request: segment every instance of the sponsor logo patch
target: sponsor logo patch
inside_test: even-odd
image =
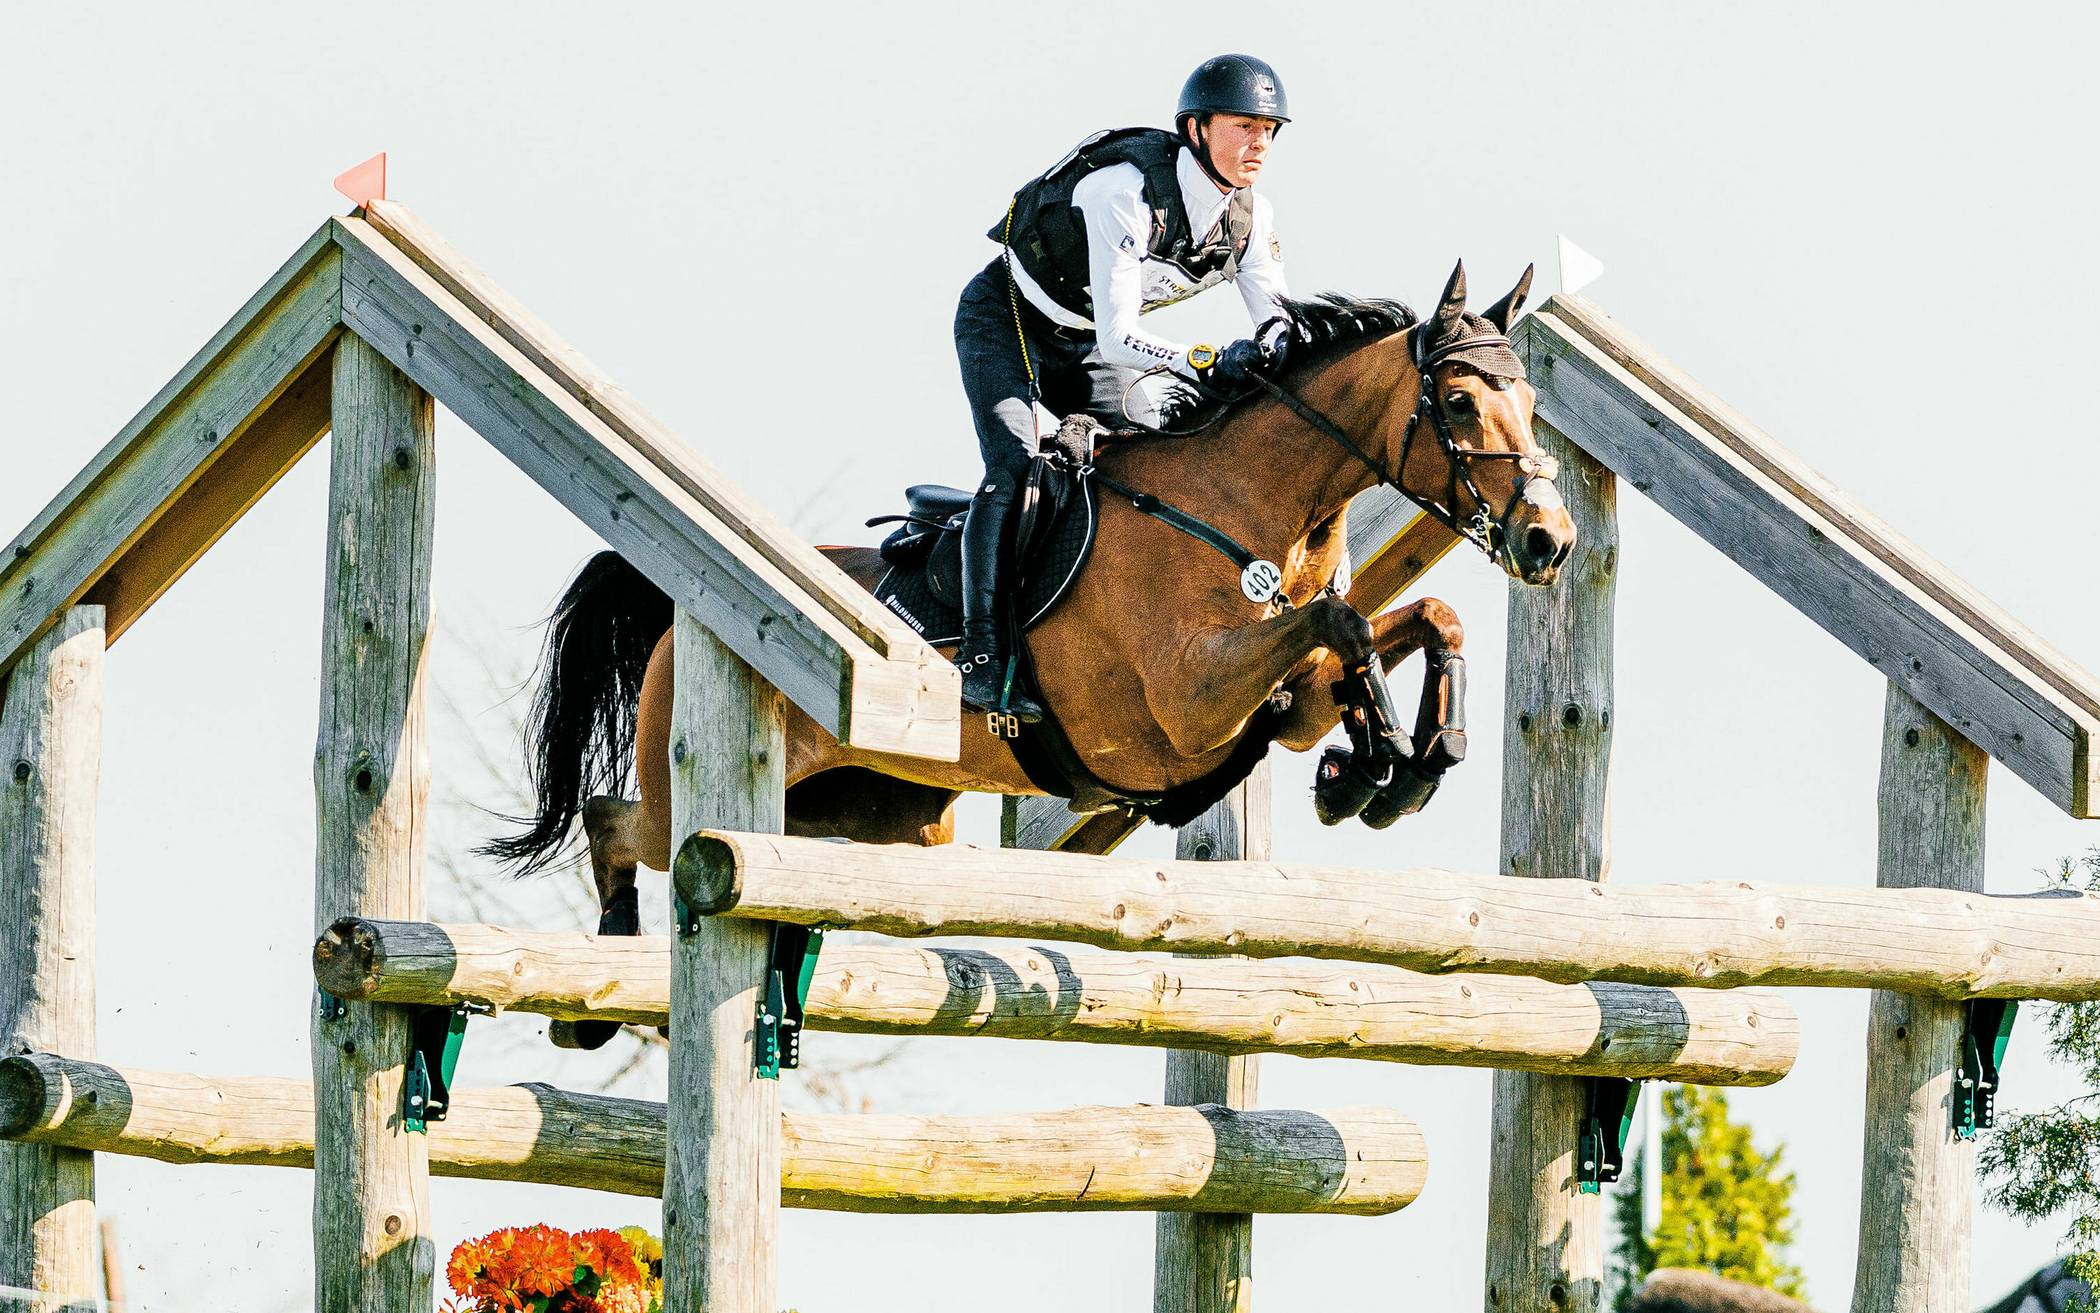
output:
[[[1165,360],[1176,359],[1176,353],[1153,343],[1141,340],[1132,335],[1127,334],[1123,340],[1125,346],[1137,352]]]
[[[910,625],[916,633],[923,635],[925,631],[925,625],[905,607],[894,595],[885,600],[885,605],[896,614]]]
[[[1124,234],[1119,243],[1120,250],[1126,253],[1134,253],[1137,249],[1137,244],[1135,238],[1128,234]]]

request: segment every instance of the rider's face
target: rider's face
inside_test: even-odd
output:
[[[1207,142],[1213,168],[1235,187],[1251,186],[1259,175],[1278,126],[1275,120],[1243,115],[1216,114],[1201,125],[1202,140]]]

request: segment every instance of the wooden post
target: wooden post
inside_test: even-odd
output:
[[[0,697],[0,769],[7,772],[0,796],[0,1035],[6,1054],[51,1050],[91,1058],[95,1043],[94,934],[94,850],[105,638],[102,606],[74,606],[12,667]],[[64,1307],[87,1306],[97,1288],[93,1153],[38,1145],[0,1143],[0,1284],[52,1293]]]
[[[424,691],[433,519],[433,402],[362,340],[346,334],[336,351],[320,712],[314,771],[317,810],[315,920],[317,931],[343,915],[422,918],[422,869],[429,770]],[[397,1006],[320,1001],[311,1030],[316,1101],[314,1194],[315,1306],[319,1313],[421,1313],[432,1305],[436,1257],[427,1222],[427,1143],[403,1128],[403,1088],[410,1043],[410,1013]]]
[[[1950,1098],[1967,1008],[1962,1003],[1875,990],[1867,1030],[1866,1108],[1858,1258],[1852,1307],[1856,1313],[1957,1313],[1969,1306],[1974,1145],[1953,1137]],[[1987,756],[1892,682],[1886,700],[1879,793],[1878,885],[1887,887],[1983,891]]]
[[[690,933],[679,927],[673,952],[672,1013],[664,1215],[665,1313],[776,1313],[777,1247],[781,1193],[779,1083],[755,1075],[755,1021],[768,962],[771,923],[702,917]],[[785,705],[781,695],[682,608],[675,619],[675,693],[671,736],[673,840],[714,824],[777,834],[785,823]]]
[[[1252,1307],[1251,1245],[1253,1217],[1249,1214],[1160,1214],[1156,1222],[1154,1313],[1247,1313]],[[1184,860],[1268,860],[1270,853],[1271,765],[1265,759],[1245,782],[1177,833],[1177,857]],[[1252,1108],[1257,1100],[1257,1057],[1171,1049],[1165,1053],[1165,1104],[1184,1106],[1214,1104],[1241,1110]]]
[[[1608,793],[1613,705],[1613,612],[1618,544],[1615,476],[1541,422],[1536,424],[1539,441],[1562,460],[1561,490],[1579,527],[1579,542],[1555,585],[1509,588],[1501,870],[1508,875],[1603,880],[1608,872]],[[1602,1292],[1601,1197],[1576,1191],[1576,1154],[1585,1087],[1581,1079],[1498,1070],[1494,1080],[1484,1306],[1493,1313],[1596,1313]]]

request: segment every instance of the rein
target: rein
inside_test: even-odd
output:
[[[1460,446],[1448,415],[1436,395],[1434,369],[1447,361],[1481,347],[1509,347],[1509,340],[1501,334],[1477,334],[1430,350],[1426,342],[1432,321],[1424,321],[1409,331],[1408,347],[1419,377],[1418,402],[1403,433],[1397,463],[1391,473],[1329,417],[1286,388],[1257,371],[1250,378],[1320,434],[1341,446],[1371,472],[1379,485],[1392,487],[1422,507],[1426,514],[1481,550],[1495,564],[1512,568],[1505,525],[1533,481],[1551,482],[1558,476],[1558,459],[1544,452],[1488,451]],[[1281,572],[1208,523],[1151,495],[1123,485],[1098,472],[1088,457],[1080,471],[1129,501],[1134,508],[1213,547],[1242,569],[1242,591],[1252,602],[1292,606],[1280,590]],[[1401,483],[1424,414],[1447,461],[1450,474],[1444,502],[1417,497]],[[1508,502],[1493,516],[1473,474],[1473,461],[1516,460],[1519,472]],[[1223,408],[1185,431],[1149,430],[1153,436],[1186,437],[1217,424],[1227,412]],[[1462,521],[1458,513],[1460,488],[1472,499],[1473,513]],[[1130,392],[1143,378],[1164,371],[1164,366],[1146,372],[1124,390],[1125,419]]]
[[[1480,549],[1497,565],[1510,565],[1505,524],[1533,480],[1551,481],[1558,475],[1558,461],[1549,454],[1477,450],[1459,446],[1446,411],[1437,399],[1433,371],[1444,362],[1464,352],[1486,346],[1509,346],[1508,338],[1498,334],[1480,334],[1431,350],[1426,346],[1429,320],[1411,330],[1408,349],[1419,374],[1418,403],[1403,434],[1398,460],[1391,474],[1333,421],[1286,388],[1257,372],[1250,377],[1316,431],[1341,446],[1370,471],[1379,482],[1415,499],[1401,483],[1422,417],[1426,414],[1451,471],[1445,503],[1418,498],[1425,513]],[[1495,459],[1519,460],[1519,474],[1510,498],[1497,517],[1488,515],[1488,502],[1473,476],[1473,461]],[[1462,522],[1457,514],[1461,486],[1474,503],[1474,513]]]

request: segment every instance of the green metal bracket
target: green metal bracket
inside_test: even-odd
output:
[[[1638,1082],[1606,1077],[1585,1078],[1585,1111],[1578,1135],[1578,1192],[1592,1195],[1601,1192],[1601,1184],[1618,1182],[1623,1165],[1624,1148],[1632,1127],[1639,1093]]]
[[[760,1079],[779,1079],[780,1070],[798,1068],[805,1006],[824,937],[823,928],[776,923],[772,929],[766,982],[756,1019],[755,1072]]]
[[[405,1082],[403,1124],[409,1133],[425,1133],[427,1122],[444,1120],[449,1110],[449,1088],[454,1075],[469,1016],[479,1009],[467,1003],[451,1007],[433,1006],[412,1008],[411,1057]]]
[[[1957,1140],[1973,1140],[1979,1128],[1987,1129],[1994,1123],[1995,1101],[2001,1082],[2000,1070],[2016,1016],[2017,1000],[1975,999],[1968,1002],[1951,1099],[1953,1130]]]
[[[674,903],[673,910],[675,927],[680,935],[689,936],[697,933],[704,918],[693,910],[683,898],[674,894]]]
[[[348,1014],[347,1001],[324,990],[317,989],[317,1010],[319,1019],[325,1022],[333,1022],[345,1019]]]

